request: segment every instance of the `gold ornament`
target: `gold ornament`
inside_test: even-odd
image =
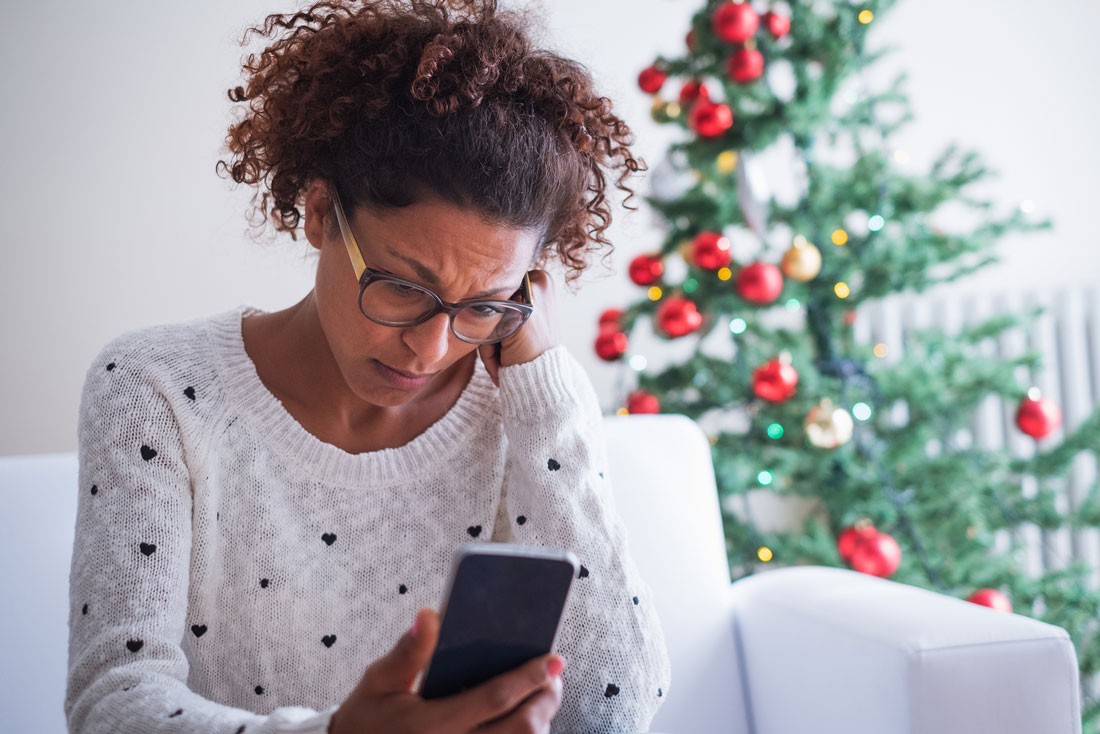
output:
[[[717,167],[720,173],[725,174],[731,174],[735,169],[738,158],[736,151],[732,150],[728,150],[719,154],[716,161]]]
[[[827,398],[809,410],[805,418],[804,427],[808,441],[817,448],[832,450],[848,442],[852,436],[854,425],[851,415],[844,409],[833,405],[832,401]]]
[[[673,116],[670,112],[669,107],[670,103],[658,95],[654,95],[653,102],[650,111],[652,119],[656,122],[661,123],[669,122]]]
[[[805,282],[814,278],[820,271],[822,262],[820,252],[812,243],[806,242],[801,243],[797,240],[785,253],[781,262],[781,269],[786,276],[798,281]]]
[[[685,239],[678,247],[677,251],[684,261],[689,264],[694,264],[693,255],[693,247],[694,243],[692,238]]]

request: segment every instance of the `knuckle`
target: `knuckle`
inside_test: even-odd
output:
[[[507,708],[512,700],[511,687],[505,682],[493,682],[488,685],[485,694],[486,700],[493,710],[501,710]]]

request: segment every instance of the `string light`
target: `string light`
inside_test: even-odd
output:
[[[621,407],[615,412],[619,415],[628,415],[629,411],[625,407]]]
[[[788,300],[785,305],[788,311],[796,311],[800,308],[800,303],[797,299],[791,298],[793,299]]]
[[[842,299],[846,298],[850,295],[850,290],[848,286],[845,282],[838,282],[834,287],[834,291],[837,296]]]
[[[758,557],[761,561],[766,562],[772,560],[773,554],[771,550],[765,546],[758,549]]]
[[[659,300],[662,296],[662,291],[660,287],[656,286],[651,286],[648,291],[648,296],[650,300],[655,301]]]
[[[729,326],[730,330],[733,334],[741,334],[746,330],[747,324],[745,320],[740,318],[731,319]]]
[[[880,358],[884,358],[887,354],[888,350],[886,345],[882,343],[877,343],[873,350],[876,357]]]
[[[872,231],[877,231],[881,230],[884,225],[884,218],[880,215],[876,214],[869,218],[868,223],[868,228]]]
[[[768,470],[764,470],[758,473],[757,480],[761,485],[766,486],[771,484],[774,478],[772,473]]]
[[[720,280],[724,281],[728,281],[732,276],[732,271],[727,267],[722,267],[717,271],[717,275]]]
[[[909,161],[909,157],[906,151],[900,149],[895,151],[893,156],[896,162],[900,164],[905,164]]]
[[[699,284],[697,280],[693,278],[689,278],[682,283],[682,288],[685,293],[690,293],[694,292],[697,288]]]
[[[858,16],[859,21],[863,24],[868,24],[873,21],[874,16],[873,12],[865,9],[860,12]]]
[[[646,369],[647,363],[647,359],[642,355],[635,355],[630,358],[629,363],[634,370],[640,372]]]
[[[870,418],[872,412],[870,406],[862,402],[858,402],[853,405],[852,412],[853,416],[858,420],[865,421]]]
[[[844,246],[848,240],[848,235],[846,231],[842,229],[837,229],[832,232],[831,238],[833,243],[838,246]]]
[[[767,430],[767,434],[770,438],[774,439],[778,439],[782,437],[784,433],[783,426],[777,423],[773,423],[768,426]]]

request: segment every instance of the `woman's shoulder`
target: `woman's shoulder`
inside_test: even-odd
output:
[[[229,321],[239,317],[240,307],[183,320],[145,325],[124,330],[108,340],[100,349],[86,369],[85,386],[94,381],[94,377],[112,373],[113,376],[128,375],[146,382],[159,383],[163,379],[204,369],[202,365],[208,363],[210,352],[209,328],[212,323]]]

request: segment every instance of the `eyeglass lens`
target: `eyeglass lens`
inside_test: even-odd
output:
[[[360,305],[365,315],[373,319],[393,325],[411,325],[436,310],[437,302],[431,294],[421,289],[387,280],[373,280],[362,291]],[[486,304],[469,304],[455,314],[453,323],[455,332],[464,338],[479,341],[494,341],[508,337],[523,323],[524,309],[508,307],[506,303]]]

